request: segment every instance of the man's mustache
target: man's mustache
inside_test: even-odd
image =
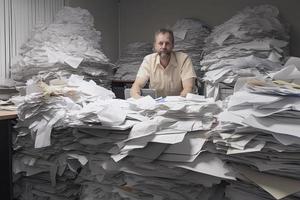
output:
[[[158,55],[162,58],[167,58],[171,56],[171,52],[158,52]]]

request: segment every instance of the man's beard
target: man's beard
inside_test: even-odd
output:
[[[171,52],[169,51],[167,52],[158,52],[159,56],[163,59],[169,58],[171,56]]]

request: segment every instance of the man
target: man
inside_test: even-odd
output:
[[[140,67],[135,81],[131,89],[131,97],[136,98],[140,98],[141,93],[141,89],[145,86],[150,78],[150,88],[156,90],[158,96],[177,96],[179,95],[185,97],[187,93],[192,93],[194,85],[196,76],[191,60],[187,54],[180,52],[176,52],[172,51],[174,46],[174,36],[172,31],[167,29],[160,29],[155,33],[155,37],[154,46],[155,53],[146,56],[143,61]]]

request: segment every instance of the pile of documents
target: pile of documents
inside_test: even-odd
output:
[[[76,155],[62,151],[65,145],[66,147],[74,138],[72,135],[72,130],[66,129],[52,132],[52,146],[43,148],[34,148],[34,141],[31,136],[23,127],[17,135],[14,135],[13,174],[14,198],[25,200],[44,200],[49,199],[72,200],[77,200],[80,193],[80,185],[74,182],[77,176],[77,171],[78,163]]]
[[[83,186],[80,199],[99,199],[103,200],[110,199],[116,200],[123,199],[138,200],[142,199],[149,200],[154,200],[159,199],[166,200],[170,199],[179,200],[207,200],[211,199],[218,200],[225,200],[224,193],[225,188],[222,184],[206,187],[200,184],[196,184],[197,180],[208,178],[203,176],[197,176],[197,173],[191,174],[186,173],[181,177],[159,177],[162,173],[155,174],[155,170],[160,170],[152,168],[143,170],[142,173],[148,172],[152,171],[151,176],[147,177],[136,174],[129,173],[107,174],[102,178],[101,182],[92,184],[91,182],[86,181],[87,177],[82,175],[84,188]],[[167,175],[175,175],[170,173]]]
[[[56,73],[50,73],[35,77],[27,82],[26,96],[12,98],[18,107],[19,120],[16,126],[17,133],[13,136],[14,147],[13,164],[15,197],[26,200],[51,198],[64,200],[81,199],[130,199],[134,200],[143,199],[190,199],[213,200],[238,199],[243,195],[249,199],[284,199],[293,200],[299,198],[300,186],[299,153],[300,149],[299,126],[300,58],[291,58],[280,71],[269,75],[274,79],[239,79],[236,86],[236,91],[228,103],[226,111],[221,112],[221,105],[212,99],[206,99],[198,95],[188,94],[185,98],[176,96],[153,100],[150,96],[136,100],[130,99],[126,100],[114,99],[113,93],[91,81],[85,81],[83,77],[73,75],[67,78]],[[217,114],[220,124],[216,121]]]
[[[13,96],[18,94],[18,91],[16,89],[16,82],[11,79],[1,79],[0,82],[0,103],[1,101],[1,100],[5,100],[5,101],[10,99]],[[0,104],[1,106],[1,102]]]
[[[247,193],[252,193],[252,199],[280,199],[286,197],[286,199],[298,199],[300,195],[300,172],[299,168],[300,164],[299,154],[300,150],[300,117],[299,113],[300,109],[300,58],[290,58],[282,70],[272,74],[273,80],[269,79],[260,79],[249,78],[239,79],[236,85],[235,91],[229,100],[227,110],[223,112],[219,115],[220,125],[215,128],[213,132],[213,141],[215,144],[215,152],[225,155],[221,159],[235,169],[237,176],[243,180],[244,184],[233,183],[228,192],[228,197],[239,200],[238,196]],[[259,186],[261,189],[252,186],[248,187],[251,184]],[[239,191],[233,195],[232,191]],[[265,190],[267,193],[260,190]]]
[[[56,74],[49,73],[43,76],[37,76],[27,82],[26,92],[26,96],[15,97],[13,100],[18,107],[18,122],[15,128],[18,132],[14,137],[14,153],[13,157],[14,187],[14,197],[27,200],[40,199],[59,199],[66,200],[77,199],[80,195],[82,185],[76,182],[80,170],[85,166],[87,167],[88,157],[91,161],[93,155],[98,154],[97,159],[101,158],[100,152],[103,154],[107,152],[115,142],[125,139],[129,132],[111,133],[102,128],[106,126],[112,128],[111,124],[120,129],[129,129],[133,124],[127,124],[123,125],[126,115],[118,106],[120,103],[113,100],[114,94],[110,91],[97,85],[92,81],[87,82],[81,77],[77,75],[73,75],[67,79]],[[85,129],[91,127],[101,127],[95,131]],[[93,134],[99,135],[96,140]],[[84,128],[78,129],[71,127],[82,127]],[[105,143],[111,143],[109,146]],[[115,113],[119,113],[116,117]]]
[[[177,20],[177,22],[173,25],[172,29],[174,33],[175,41],[174,51],[181,51],[187,53],[191,58],[197,74],[197,76],[201,76],[201,68],[200,61],[202,58],[203,48],[205,44],[205,40],[208,35],[210,34],[210,30],[209,26],[205,23],[197,19],[188,18],[184,18],[184,19]]]
[[[92,79],[99,84],[105,87],[110,87],[112,76],[112,69],[113,65],[109,63],[109,59],[105,56],[101,49],[101,33],[94,29],[93,18],[87,10],[78,8],[65,7],[57,13],[53,22],[48,25],[42,25],[36,28],[31,39],[22,46],[20,56],[16,61],[12,68],[12,75],[14,79],[19,81],[24,82],[41,71],[63,71],[67,74],[76,74],[83,75],[87,78]]]
[[[238,77],[249,77],[267,73],[271,71],[277,71],[281,68],[281,63],[288,54],[288,45],[289,37],[287,29],[278,19],[279,12],[277,8],[269,5],[263,5],[252,8],[247,8],[240,12],[224,23],[215,27],[210,35],[206,38],[205,55],[200,63],[205,71],[205,75],[204,79],[207,84],[206,95],[209,97],[214,97],[215,99],[219,99],[218,94],[221,89],[219,82],[233,87]]]
[[[235,182],[231,182],[231,184],[226,186],[226,197],[231,200],[274,200],[275,198],[268,193],[264,190],[262,189],[258,186],[254,184],[245,182],[246,181],[237,181]],[[283,200],[296,200],[300,198],[300,193],[299,193],[292,196],[290,196],[283,198]],[[279,187],[281,186],[280,182],[275,182],[278,180],[274,179],[273,182],[279,185]],[[282,199],[279,195],[279,198],[276,198],[277,199]],[[251,176],[253,175],[252,173]]]
[[[121,111],[119,116],[109,118],[110,113],[108,111],[104,111],[113,106],[114,102],[109,101],[116,96],[111,91],[97,85],[92,81],[87,82],[81,77],[77,75],[72,75],[67,79],[63,77],[59,77],[48,82],[43,81],[44,78],[49,78],[49,76],[37,76],[27,82],[26,91],[26,96],[19,96],[12,99],[12,100],[18,108],[19,127],[28,127],[31,131],[31,133],[36,135],[35,140],[35,147],[38,148],[45,147],[50,145],[50,136],[51,132],[54,127],[65,127],[73,123],[82,124],[90,122],[108,123],[113,122],[116,124],[122,123],[125,118]],[[85,119],[87,114],[89,119]],[[114,109],[118,111],[116,106]]]
[[[116,64],[118,68],[114,76],[114,79],[117,80],[134,81],[139,68],[145,56],[152,53],[152,50],[153,46],[151,43],[141,42],[136,42],[128,44],[122,53],[120,58]]]
[[[221,159],[210,153],[202,150],[205,145],[208,137],[207,131],[211,129],[215,121],[214,115],[220,112],[220,107],[211,99],[200,98],[200,96],[189,94],[186,98],[178,97],[167,97],[160,102],[155,101],[150,96],[131,102],[136,104],[136,109],[150,118],[142,121],[133,126],[127,138],[117,143],[118,146],[110,150],[112,160],[107,164],[107,169],[113,168],[126,174],[130,177],[138,175],[145,187],[141,192],[158,196],[163,199],[164,196],[169,196],[170,199],[223,199],[223,192],[218,193],[210,192],[204,195],[204,191],[215,191],[212,187],[223,188],[220,184],[222,179],[234,180],[234,176],[226,175],[231,171]],[[158,187],[151,186],[152,191],[147,191],[151,185],[145,183],[154,178],[157,182]],[[126,183],[131,191],[138,191],[143,188]],[[167,183],[174,188],[182,187],[180,195],[173,189],[166,188]],[[191,191],[196,184],[199,190]],[[195,192],[196,196],[191,194]]]
[[[234,180],[233,176],[226,174],[232,170],[218,157],[202,149],[207,140],[206,132],[210,130],[216,121],[214,116],[222,110],[213,100],[190,94],[187,98],[177,97],[170,97],[157,101],[148,96],[138,100],[123,100],[113,99],[113,93],[91,82],[84,81],[82,77],[74,75],[67,79],[62,78],[50,73],[42,77],[36,77],[27,83],[27,96],[13,98],[18,106],[19,121],[16,127],[18,134],[14,136],[14,147],[15,151],[13,161],[15,196],[24,199],[41,199],[51,197],[55,199],[86,199],[171,199],[207,199],[224,200],[225,187],[221,179]]]
[[[130,105],[131,118],[137,118],[138,113],[143,114],[139,117],[142,121],[135,124],[131,130],[125,131],[117,130],[116,126],[101,131],[95,126],[83,128],[77,128],[78,141],[84,145],[77,149],[80,151],[86,151],[87,147],[94,147],[95,152],[91,155],[88,155],[89,162],[87,166],[83,168],[77,178],[76,182],[83,185],[81,196],[82,199],[149,199],[202,199],[200,200],[211,199],[218,200],[224,199],[225,186],[221,182],[222,178],[233,180],[235,178],[224,174],[230,171],[220,159],[209,153],[206,153],[201,150],[206,140],[205,132],[212,126],[213,119],[213,115],[220,111],[218,105],[209,100],[199,99],[197,95],[190,95],[187,99],[178,97],[167,98],[162,102],[158,102],[148,96],[135,101],[127,100]],[[119,139],[119,141],[112,140],[112,138]],[[133,111],[137,111],[134,116]],[[202,120],[198,119],[202,115]],[[113,148],[108,149],[109,146]]]
[[[127,139],[118,144],[120,150],[119,150],[118,154],[112,156],[115,161],[119,161],[138,150],[145,148],[149,148],[148,143],[150,147],[153,143],[164,147],[169,146],[183,142],[184,139],[189,140],[194,140],[195,134],[200,137],[204,132],[211,129],[215,121],[214,115],[220,112],[220,107],[211,99],[198,98],[198,95],[189,94],[186,98],[177,96],[171,97],[167,97],[161,102],[157,102],[149,96],[144,97],[133,102],[142,113],[146,116],[151,116],[150,118],[142,121],[133,126]],[[149,156],[150,160],[158,159],[159,160],[169,160],[176,159],[173,161],[180,161],[189,160],[191,163],[200,153],[201,147],[197,145],[197,149],[191,154],[187,151],[186,155],[182,153],[183,155],[175,157],[171,154],[176,154],[175,149],[169,152],[163,148],[154,148],[160,152],[156,152],[153,158],[150,154],[139,153],[135,156],[139,156],[145,159]],[[182,150],[182,148],[178,148],[177,150]],[[187,146],[191,148],[193,146]]]

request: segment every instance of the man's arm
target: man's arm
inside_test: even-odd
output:
[[[135,81],[132,86],[130,92],[131,97],[137,99],[141,97],[141,89],[145,86],[149,79],[150,75],[150,68],[149,59],[149,55],[145,57],[137,73],[137,75]]]
[[[131,97],[135,98],[136,99],[141,98],[141,89],[146,85],[147,81],[148,80],[143,78],[137,77],[131,88],[130,93]]]
[[[197,78],[192,62],[192,60],[187,56],[183,64],[181,71],[181,76],[183,89],[179,95],[185,97],[188,93],[192,93],[194,88],[195,82],[196,76]]]
[[[180,94],[180,96],[185,97],[188,93],[192,93],[193,91],[193,90],[195,83],[195,78],[191,78],[187,79],[183,81],[182,80],[183,89]]]

